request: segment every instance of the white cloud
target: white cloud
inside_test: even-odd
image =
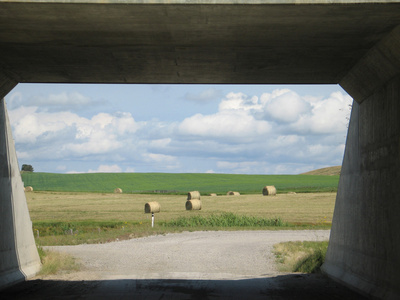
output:
[[[340,91],[332,94],[326,99],[312,103],[312,109],[311,113],[301,116],[298,121],[292,124],[293,130],[304,133],[330,134],[346,132],[346,130],[350,113],[350,106],[352,103],[352,99],[350,96],[342,94]]]
[[[133,118],[130,113],[117,113],[113,115],[106,113],[100,113],[89,119],[82,117],[70,112],[38,112],[36,107],[22,107],[9,112],[14,136],[16,143],[24,145],[39,143],[40,140],[52,138],[53,144],[50,143],[49,148],[57,141],[56,149],[52,154],[63,152],[64,156],[72,155],[75,156],[82,156],[103,153],[109,153],[121,148],[130,142],[132,133],[133,134],[141,127]],[[30,156],[35,156],[34,149],[30,151]],[[68,132],[74,135],[69,137],[65,132]],[[58,144],[62,144],[60,148]],[[44,145],[36,145],[39,147]]]
[[[52,111],[46,107],[28,106],[21,105],[9,110],[17,151],[18,159],[30,162],[54,160],[54,170],[66,172],[73,170],[80,172],[153,172],[163,171],[271,174],[304,172],[312,168],[335,164],[340,164],[343,155],[347,121],[350,111],[351,98],[342,92],[336,92],[324,98],[312,96],[301,96],[290,89],[276,89],[269,93],[261,93],[249,96],[244,93],[229,92],[221,99],[218,107],[187,115],[181,120],[167,121],[159,117],[137,122],[133,115],[135,110],[129,106],[125,112],[97,112],[87,115],[65,111]],[[59,104],[65,104],[66,99],[74,99],[71,104],[86,103],[90,105],[90,98],[66,93],[54,93],[41,101],[51,100]],[[198,95],[198,102],[212,97],[217,89],[207,89]],[[22,101],[22,95],[17,91],[11,96],[15,103]],[[40,172],[40,163],[33,162],[36,170]],[[165,114],[169,114],[166,107]]]
[[[122,172],[122,170],[119,166],[114,164],[115,165],[101,165],[95,170],[90,169],[89,168],[88,173],[118,173]]]
[[[35,102],[34,100],[32,104],[35,105],[58,106],[62,106],[66,107],[73,106],[78,106],[87,105],[91,103],[91,99],[88,97],[86,97],[81,94],[77,92],[61,92],[63,93],[55,94],[51,94],[46,98],[39,97],[35,98]]]
[[[251,115],[244,111],[223,111],[216,114],[208,115],[197,114],[184,120],[179,126],[179,132],[184,135],[196,136],[208,139],[213,139],[217,138],[235,140],[247,140],[257,138],[268,133],[272,129],[268,122],[261,120],[257,120]]]
[[[157,149],[161,148],[165,148],[166,147],[171,143],[172,139],[170,138],[162,138],[164,139],[159,139],[153,140],[149,142],[149,146],[152,148],[157,148]]]
[[[299,119],[301,115],[310,111],[311,109],[311,105],[294,92],[286,89],[281,90],[276,90],[270,94],[266,93],[261,95],[260,100],[265,110],[265,113],[273,119],[279,122],[280,121],[288,123],[294,122]]]
[[[46,133],[56,133],[76,123],[82,122],[84,119],[75,114],[69,112],[49,113],[37,112],[37,107],[25,107],[23,106],[15,110],[9,112],[11,122],[13,129],[13,134],[16,141],[23,143],[35,143],[38,137]]]
[[[30,96],[26,96],[20,92],[13,92],[10,96],[10,108],[12,109],[21,106],[31,106],[38,107],[42,110],[47,111],[55,111],[76,110],[80,110],[84,107],[87,107],[93,105],[98,105],[100,102],[92,100],[90,97],[85,96],[78,92],[74,91],[69,92],[63,91],[59,93],[52,93],[45,96],[38,94]]]

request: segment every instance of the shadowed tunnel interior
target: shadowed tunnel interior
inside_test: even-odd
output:
[[[318,300],[322,298],[327,299],[368,299],[320,275],[314,274],[306,275],[300,274],[298,275],[284,275],[271,278],[257,278],[238,280],[169,280],[155,279],[133,280],[126,279],[122,280],[87,281],[69,281],[35,280],[19,284],[6,290],[2,295],[2,299],[26,299],[29,295],[29,299],[43,299],[42,291],[46,289],[46,297],[54,299],[72,299],[78,297],[83,299],[100,297],[105,298],[132,299],[132,297],[146,299],[305,299]]]

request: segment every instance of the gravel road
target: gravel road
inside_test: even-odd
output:
[[[50,247],[50,249],[68,253],[79,259],[84,266],[82,274],[77,273],[69,275],[75,279],[91,277],[91,279],[115,279],[119,278],[142,279],[164,279],[168,278],[191,279],[234,279],[258,276],[274,276],[278,274],[272,253],[273,245],[280,242],[291,241],[320,241],[329,239],[329,230],[307,231],[228,231],[188,232],[153,236],[104,244]]]
[[[79,259],[83,266],[81,272],[34,278],[0,292],[0,298],[5,300],[28,299],[32,300],[51,299],[63,300],[70,299],[174,299],[223,299],[270,300],[297,299],[302,300],[339,299],[343,300],[366,299],[320,274],[279,273],[276,268],[274,257],[272,251],[274,244],[286,241],[313,241],[328,240],[330,231],[282,231],[190,232],[154,236],[103,244],[71,246],[47,247],[53,250],[68,253]]]

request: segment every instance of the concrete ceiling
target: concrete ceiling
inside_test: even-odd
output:
[[[222,0],[162,1],[8,1],[0,0],[0,69],[5,76],[17,82],[78,83],[215,83],[237,84],[258,83],[337,83],[368,50],[400,23],[400,1],[338,1],[334,5],[327,1],[261,1],[226,1]],[[389,2],[384,4],[375,2]]]

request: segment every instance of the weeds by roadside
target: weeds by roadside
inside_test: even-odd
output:
[[[43,276],[47,275],[51,275],[56,274],[62,272],[70,272],[74,271],[75,272],[80,270],[81,266],[76,260],[75,258],[71,256],[66,254],[53,251],[45,250],[39,246],[38,251],[42,265],[41,271],[37,274]]]
[[[324,262],[327,249],[328,245],[328,241],[320,242],[315,242],[305,241],[303,242],[289,242],[281,243],[274,245],[274,252],[278,266],[280,271],[289,272],[320,273],[320,268]]]
[[[200,216],[182,217],[165,223],[164,226],[171,227],[187,227],[191,228],[196,227],[262,227],[268,227],[272,226],[281,227],[288,226],[288,223],[280,219],[282,218],[271,218],[271,219],[237,215],[232,213],[223,213],[219,215],[211,215],[206,217]]]

